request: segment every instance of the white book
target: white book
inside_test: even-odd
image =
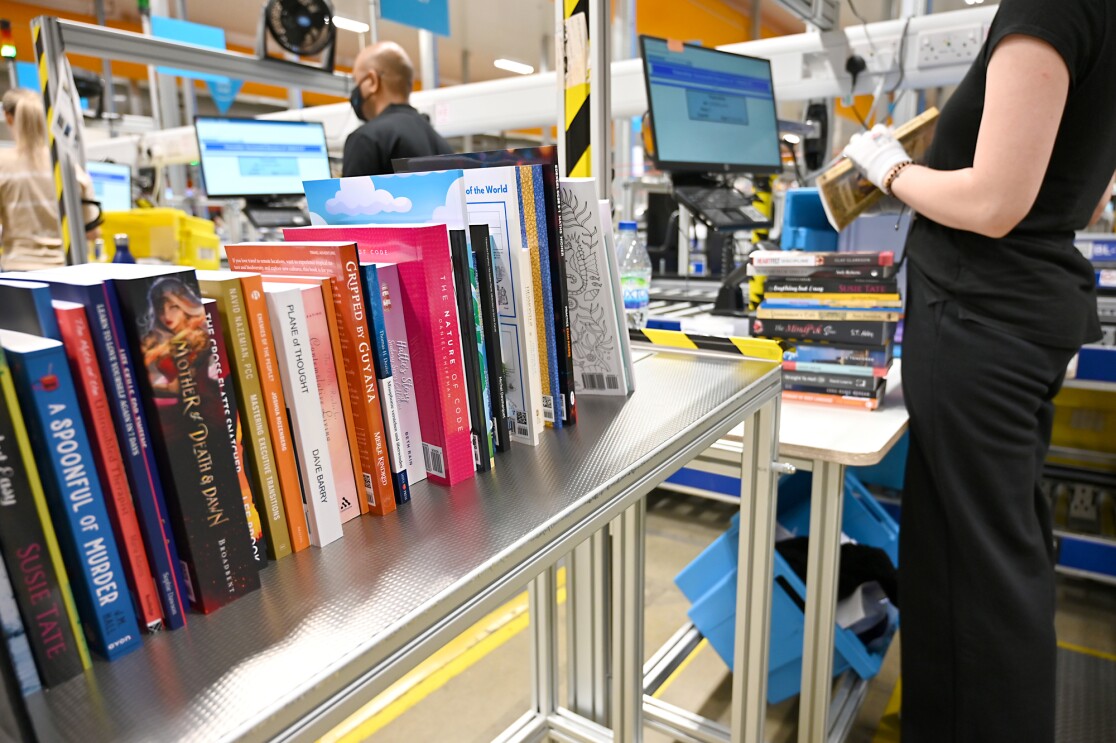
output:
[[[634,392],[635,386],[635,379],[632,354],[625,310],[623,306],[623,294],[619,264],[620,257],[617,252],[612,220],[611,216],[611,203],[607,200],[599,200],[602,229],[613,287],[614,299],[613,305],[616,312],[618,325],[621,330],[619,334],[621,351],[624,362],[627,389],[628,393]]]
[[[510,166],[464,170],[466,204],[470,223],[488,225],[491,238],[495,241],[494,267],[502,353],[507,384],[506,395],[511,435],[514,440],[538,446],[540,434],[544,427],[542,370],[538,351],[539,333],[546,329],[537,328],[532,267],[529,250],[521,225],[516,168]]]
[[[313,359],[302,287],[265,282],[263,286],[268,304],[276,350],[299,466],[303,500],[312,545],[322,547],[342,537],[342,523],[325,424]]]
[[[407,324],[401,300],[402,292],[396,264],[377,263],[378,278],[381,284],[380,297],[383,309],[384,322],[392,373],[390,379],[397,415],[400,458],[410,486],[428,478],[422,454],[422,438],[417,400],[407,332]],[[387,399],[387,394],[382,394],[382,399]]]
[[[567,287],[569,302],[575,388],[577,395],[627,395],[633,389],[630,350],[625,360],[624,344],[627,334],[621,299],[618,264],[614,250],[606,243],[594,178],[560,178],[559,185],[562,226],[567,269]]]

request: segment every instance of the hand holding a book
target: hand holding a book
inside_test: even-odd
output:
[[[868,180],[886,194],[891,195],[890,184],[901,170],[912,163],[912,159],[893,134],[891,128],[882,124],[878,124],[869,131],[853,135],[843,153]]]

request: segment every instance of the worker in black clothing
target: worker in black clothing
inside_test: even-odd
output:
[[[426,117],[418,113],[408,102],[414,79],[413,65],[403,48],[394,42],[383,41],[364,48],[358,56],[353,69],[354,86],[350,95],[350,102],[358,118],[366,122],[350,134],[345,143],[343,161],[343,177],[393,173],[393,158],[404,158],[452,153],[450,146],[432,127]]]
[[[1116,161],[1116,5],[1110,0],[1002,0],[977,61],[943,108],[925,166],[915,164],[886,127],[857,136],[845,152],[869,180],[918,212],[905,248],[910,258],[902,378],[912,434],[903,497],[900,555],[902,702],[902,743],[1054,743],[1056,651],[1052,518],[1038,483],[1051,439],[1054,397],[1078,346],[1100,339],[1093,267],[1074,247],[1074,234],[1094,219],[1110,198]]]

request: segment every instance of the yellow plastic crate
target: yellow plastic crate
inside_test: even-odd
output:
[[[152,208],[115,212],[105,212],[102,230],[108,260],[112,260],[115,250],[114,235],[120,233],[128,234],[131,253],[138,259],[152,259],[207,269],[218,269],[220,264],[219,253],[220,244],[212,221],[191,216],[180,210],[167,208]]]
[[[1116,393],[1074,388],[1064,388],[1055,399],[1055,414],[1051,446],[1116,455]],[[1078,460],[1071,456],[1051,455],[1050,460],[1061,464],[1082,466],[1094,469],[1112,470],[1113,466],[1096,459]]]

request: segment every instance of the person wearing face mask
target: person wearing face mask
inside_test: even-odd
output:
[[[412,63],[403,48],[395,42],[383,41],[364,48],[358,56],[353,69],[354,86],[349,100],[357,117],[366,122],[350,134],[345,143],[342,176],[347,177],[393,173],[392,159],[447,154],[452,154],[452,148],[433,128],[427,119],[408,103],[413,84],[414,72]]]

